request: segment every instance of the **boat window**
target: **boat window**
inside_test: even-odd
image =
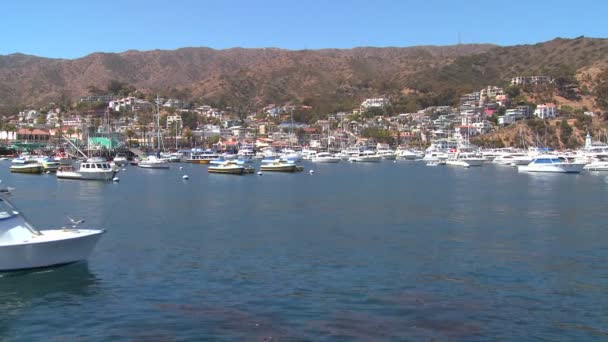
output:
[[[102,167],[102,165],[100,164],[96,164],[96,167],[101,169]]]
[[[89,164],[83,164],[83,166],[82,164],[83,168],[89,168]]]

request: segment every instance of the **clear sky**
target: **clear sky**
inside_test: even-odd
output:
[[[119,52],[129,50],[173,49],[182,47],[205,46],[220,49],[235,47],[276,47],[290,49],[346,48],[358,46],[386,46],[449,45],[457,43],[459,39],[464,43],[492,43],[502,45],[510,45],[542,42],[556,37],[573,38],[582,35],[592,37],[608,37],[608,0],[551,1],[535,0],[480,1],[476,0],[368,0],[219,0],[213,1],[197,0],[50,0],[26,1],[8,0],[2,2],[0,26],[0,55],[18,52],[48,57],[75,58],[94,52]]]

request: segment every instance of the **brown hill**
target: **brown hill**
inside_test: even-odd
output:
[[[487,45],[427,46],[403,48],[369,48],[309,50],[294,51],[271,48],[214,50],[207,48],[185,48],[176,50],[132,51],[121,53],[96,53],[74,60],[43,58],[18,54],[0,56],[0,105],[36,105],[64,99],[74,99],[86,95],[89,85],[104,89],[112,79],[130,84],[141,90],[162,93],[172,89],[178,89],[194,98],[249,106],[275,102],[296,101],[312,105],[320,112],[351,108],[366,97],[384,95],[445,93],[449,96],[438,96],[436,103],[456,98],[459,93],[492,84],[505,84],[514,75],[546,74],[559,76],[565,73],[576,75],[583,84],[608,66],[608,39],[577,38],[573,39],[557,39],[544,43],[506,47]]]
[[[326,102],[343,100],[350,104],[359,101],[360,97],[390,92],[399,87],[408,75],[429,68],[436,68],[449,64],[458,57],[485,52],[495,47],[491,45],[461,45],[441,47],[428,46],[405,48],[359,48],[344,50],[333,49],[292,51],[277,49],[241,49],[215,50],[207,48],[186,48],[170,51],[129,51],[122,53],[95,53],[82,58],[72,60],[43,58],[19,54],[0,56],[0,104],[39,104],[65,97],[73,99],[87,94],[87,87],[92,85],[103,89],[112,80],[122,81],[144,90],[161,91],[170,88],[186,89],[192,96],[212,99],[235,98],[258,104],[272,101],[303,100]]]

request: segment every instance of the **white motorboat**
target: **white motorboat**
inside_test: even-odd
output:
[[[438,160],[434,161],[430,161],[426,163],[426,166],[439,166],[446,165],[446,161],[444,160]]]
[[[108,181],[113,180],[117,172],[104,158],[88,158],[85,162],[81,162],[78,169],[72,166],[60,166],[56,174],[57,178],[64,179],[93,180],[99,180]]]
[[[340,157],[335,156],[328,152],[320,152],[312,156],[311,161],[317,163],[337,163],[341,161]]]
[[[349,158],[349,161],[354,162],[380,162],[382,158],[380,158],[382,157],[374,152],[374,151],[367,150],[359,153],[358,155],[354,155]]]
[[[244,166],[243,164],[236,161],[229,160],[231,161],[224,161],[220,163],[214,163],[208,167],[208,173],[232,174],[236,174],[241,175],[245,173],[253,173],[253,168]]]
[[[298,171],[298,167],[295,163],[289,162],[280,159],[276,159],[271,161],[265,162],[260,166],[260,171],[283,172],[294,172]]]
[[[118,166],[123,166],[128,164],[128,160],[126,154],[122,153],[117,153],[113,159],[114,164]]]
[[[584,163],[570,162],[563,158],[560,158],[554,155],[539,155],[534,158],[530,164],[521,166],[518,166],[518,171],[523,172],[540,172],[563,173],[580,173],[585,165]]]
[[[512,166],[527,165],[531,162],[533,158],[523,153],[506,153],[508,154],[503,154],[496,156],[492,162],[499,165],[508,165]]]
[[[70,228],[64,228],[48,230],[38,230],[29,223],[4,196],[0,196],[0,271],[11,271],[46,267],[57,266],[86,260],[91,253],[101,236],[106,231],[95,229],[81,229],[75,228],[78,223],[72,220],[74,225]]]
[[[397,154],[392,150],[377,150],[377,154],[382,158],[380,159],[390,160],[394,160],[397,158]]]
[[[399,158],[407,160],[411,160],[420,159],[424,156],[412,150],[406,149],[399,149],[396,151],[398,158]]]
[[[593,159],[593,160],[584,166],[584,169],[588,171],[608,171],[608,161],[604,160],[597,159]]]
[[[478,157],[473,154],[468,153],[456,152],[453,157],[449,158],[445,161],[447,165],[455,166],[470,167],[482,166],[485,159],[481,157]]]
[[[150,155],[152,156],[149,156],[145,159],[140,161],[138,165],[139,167],[149,169],[169,169],[170,167],[170,163],[166,160]]]

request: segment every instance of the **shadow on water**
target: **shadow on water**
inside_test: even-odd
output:
[[[60,267],[0,273],[0,337],[5,329],[10,328],[11,320],[19,317],[33,307],[40,305],[48,306],[55,302],[61,304],[66,302],[66,298],[71,298],[77,302],[83,298],[97,294],[99,280],[90,272],[87,263],[81,262]]]

